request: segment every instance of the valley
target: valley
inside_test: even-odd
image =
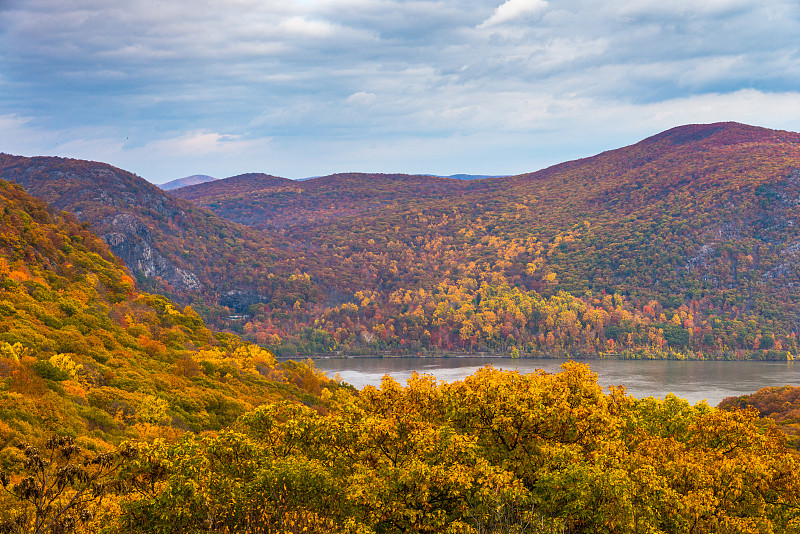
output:
[[[752,387],[756,392],[725,398],[718,408],[669,395],[639,397],[606,385],[580,359],[722,360],[711,362],[614,362],[632,364],[738,365],[724,360],[777,360],[746,364],[790,366],[797,353],[800,174],[800,135],[730,123],[682,126],[624,148],[525,175],[468,180],[388,174],[338,174],[298,182],[256,172],[165,191],[131,173],[102,163],[60,158],[0,155],[0,496],[0,532],[196,532],[522,532],[532,525],[543,532],[793,532],[800,517],[798,386]],[[305,361],[278,356],[363,354],[407,358],[482,353],[521,363],[530,357],[561,358],[558,368],[512,371],[483,366],[447,382],[413,372],[403,386],[388,376],[359,390]]]
[[[0,175],[59,208],[70,210],[102,236],[144,288],[193,306],[212,327],[234,332],[281,355],[346,354],[446,354],[486,352],[496,355],[699,359],[791,359],[797,351],[800,248],[797,221],[800,192],[800,135],[731,123],[682,126],[626,147],[525,175],[469,180],[407,175],[339,174],[300,181],[253,173],[162,191],[130,173],[98,163],[48,158],[0,157]]]

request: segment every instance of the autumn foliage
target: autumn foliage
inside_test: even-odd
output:
[[[0,177],[20,183],[31,193],[62,209],[72,210],[122,256],[141,288],[164,294],[182,305],[190,304],[211,327],[234,332],[283,356],[329,353],[431,354],[476,352],[543,356],[786,360],[796,356],[800,251],[796,200],[800,194],[800,135],[731,123],[682,126],[621,149],[518,176],[466,181],[427,176],[344,173],[299,182],[255,173],[173,190],[173,197],[133,175],[104,164],[58,158],[28,158],[0,155]]]
[[[716,408],[677,399],[633,399],[620,388],[605,392],[587,366],[570,362],[558,373],[519,374],[487,367],[459,382],[441,383],[429,376],[414,376],[404,387],[389,378],[360,392],[321,375],[310,362],[278,362],[271,351],[228,333],[213,333],[194,308],[141,290],[90,225],[28,196],[19,186],[0,181],[0,532],[434,532],[780,533],[800,531],[800,473],[796,451],[775,420],[791,433],[798,395],[793,388],[766,389]],[[370,205],[341,218],[335,208],[299,229],[287,218],[279,234],[305,268],[276,274],[260,271],[273,260],[261,258],[245,267],[258,281],[274,281],[268,302],[255,302],[236,319],[218,313],[238,311],[204,299],[231,295],[226,292],[195,295],[197,308],[257,342],[291,351],[382,350],[396,353],[487,350],[517,354],[566,354],[632,357],[791,357],[796,348],[793,288],[794,137],[771,134],[756,144],[751,130],[729,127],[684,129],[651,140],[634,167],[677,164],[671,145],[704,142],[704,157],[763,171],[753,154],[777,143],[787,154],[783,161],[770,152],[777,175],[729,175],[723,185],[744,212],[720,204],[700,186],[712,172],[698,174],[687,200],[706,198],[718,216],[696,227],[653,207],[660,233],[637,233],[654,222],[631,210],[624,218],[607,203],[595,207],[568,177],[584,173],[580,161],[540,175],[450,187],[448,180],[420,178],[408,194],[392,185],[354,193],[353,206],[366,199]],[[213,250],[232,254],[209,262],[214,273],[241,273],[233,253],[242,242],[235,233],[217,237]],[[551,208],[519,201],[522,190],[540,199],[539,187],[564,198]],[[631,182],[615,176],[614,152],[593,161],[609,164],[605,188]],[[337,178],[329,178],[320,190],[335,197]],[[718,238],[694,249],[696,236]],[[222,228],[205,211],[206,229]],[[639,254],[659,254],[659,262],[644,261]],[[666,191],[648,197],[656,206]],[[74,162],[57,160],[75,174]],[[695,220],[705,213],[693,203]],[[429,182],[435,195],[420,193]],[[247,282],[237,274],[230,283]]]
[[[236,335],[212,333],[192,307],[180,307],[163,296],[140,293],[122,263],[109,252],[106,244],[68,213],[58,213],[12,184],[0,181],[0,444],[12,438],[42,439],[55,427],[86,449],[99,453],[132,436],[174,439],[186,431],[220,430],[233,422],[237,417],[265,401],[291,398],[309,401],[332,383],[306,363],[278,363],[270,351],[241,341]],[[11,460],[7,453],[0,451],[0,466]]]
[[[765,387],[752,394],[726,398],[720,404],[720,408],[730,410],[749,408],[756,409],[760,417],[774,421],[783,432],[787,434],[789,442],[794,448],[800,449],[800,387],[786,385],[779,387]]]
[[[479,352],[639,358],[790,359],[797,353],[798,253],[797,199],[800,194],[800,135],[729,123],[678,127],[628,147],[525,175],[468,182],[423,176],[341,174],[300,182],[251,175],[183,188],[173,192],[230,219],[293,241],[310,263],[290,277],[293,298],[283,299],[278,291],[271,300],[248,307],[249,321],[234,325],[245,337],[284,353],[380,351],[391,353]]]
[[[379,388],[367,387],[358,394],[342,389],[322,394],[325,411],[287,402],[264,405],[240,417],[231,428],[213,435],[187,435],[176,443],[131,443],[113,460],[122,483],[106,482],[117,491],[105,509],[96,511],[108,532],[358,532],[365,533],[446,532],[767,533],[795,532],[800,524],[800,480],[796,455],[786,450],[782,434],[772,425],[762,426],[753,410],[728,412],[674,398],[635,400],[619,388],[605,394],[587,367],[570,362],[557,374],[505,372],[488,367],[454,384],[438,383],[430,376],[414,376],[405,388],[387,377]],[[15,510],[12,496],[6,515]]]

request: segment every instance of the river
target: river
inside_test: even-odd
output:
[[[800,385],[800,362],[713,361],[633,360],[583,360],[598,376],[598,382],[605,387],[623,385],[628,393],[638,398],[650,396],[663,397],[669,392],[694,403],[704,400],[710,405],[715,406],[726,397],[752,393],[764,386]],[[374,358],[314,359],[316,366],[330,377],[337,375],[342,380],[360,389],[366,385],[378,386],[383,376],[388,374],[403,385],[413,372],[431,374],[441,381],[451,382],[462,379],[485,365],[491,365],[498,369],[515,370],[525,373],[540,369],[550,372],[559,372],[559,366],[566,360],[462,357],[464,358]]]

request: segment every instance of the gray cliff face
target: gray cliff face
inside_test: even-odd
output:
[[[136,176],[105,164],[69,160],[61,158],[29,158],[15,157],[21,165],[8,167],[1,177],[19,184],[29,193],[44,200],[57,209],[72,211],[80,221],[90,223],[95,233],[105,240],[113,253],[123,260],[132,275],[155,281],[160,278],[178,292],[197,292],[203,288],[198,277],[188,269],[177,265],[158,250],[158,238],[142,220],[162,221],[185,218],[186,214],[178,203],[155,186]]]
[[[177,290],[182,291],[196,291],[201,290],[202,286],[197,276],[193,273],[176,266],[152,247],[152,240],[149,230],[133,215],[129,213],[120,213],[105,220],[100,226],[110,228],[109,232],[101,234],[113,253],[123,260],[134,275],[141,275],[149,279],[161,278]]]

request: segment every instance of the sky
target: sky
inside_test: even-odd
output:
[[[791,131],[800,131],[800,5],[796,0],[285,0],[0,0],[0,152],[29,156],[53,155],[107,162],[159,183],[196,173],[224,177],[252,171],[294,178],[349,172],[506,175],[535,171],[553,164],[627,145],[681,124],[733,121]]]

